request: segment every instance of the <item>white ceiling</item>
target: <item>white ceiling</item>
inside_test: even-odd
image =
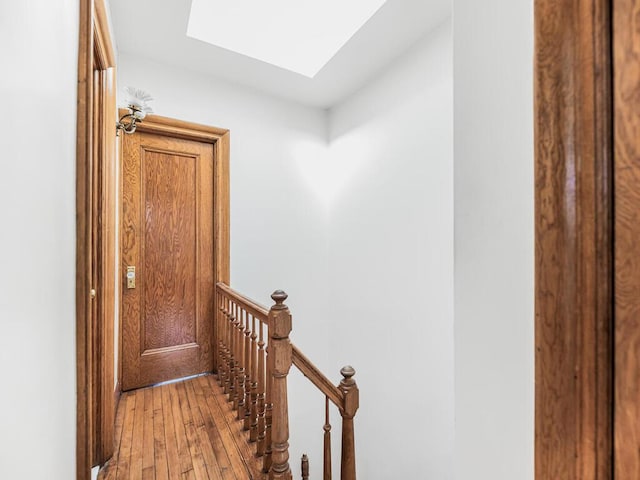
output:
[[[209,75],[308,105],[325,108],[329,108],[357,90],[414,43],[447,18],[450,14],[451,0],[388,0],[377,12],[316,75],[312,78],[186,36],[191,4],[190,0],[110,0],[113,27],[119,52],[140,56],[185,69]]]

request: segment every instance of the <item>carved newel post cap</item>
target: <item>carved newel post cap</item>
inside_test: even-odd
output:
[[[340,414],[345,418],[352,420],[359,406],[359,391],[353,376],[356,374],[355,369],[351,366],[344,366],[340,372],[344,378],[341,381],[339,387],[344,396],[344,404]]]
[[[341,375],[347,380],[351,379],[355,374],[356,372],[354,368],[350,365],[343,367],[340,371]]]
[[[271,297],[276,304],[275,308],[276,307],[284,308],[284,302],[288,297],[288,296],[284,291],[280,290],[276,290],[271,296]]]

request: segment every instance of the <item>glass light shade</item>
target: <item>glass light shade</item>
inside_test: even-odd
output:
[[[142,110],[134,110],[133,112],[133,116],[138,120],[143,120],[146,116],[146,112]]]

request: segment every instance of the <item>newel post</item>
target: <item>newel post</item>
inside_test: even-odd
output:
[[[356,373],[352,366],[344,366],[340,372],[343,377],[338,388],[343,392],[344,398],[344,403],[343,407],[340,411],[342,418],[342,441],[341,464],[341,480],[356,480],[355,447],[354,424],[354,418],[359,405],[359,391],[356,383],[353,377]]]
[[[273,412],[271,437],[272,453],[272,462],[269,474],[269,480],[292,480],[292,475],[288,461],[289,457],[289,428],[287,390],[287,378],[292,362],[292,349],[289,337],[292,327],[292,321],[290,311],[284,303],[288,296],[285,292],[278,290],[272,294],[271,298],[277,303],[271,307],[269,314],[269,328],[270,338],[268,355],[272,356],[272,394]]]

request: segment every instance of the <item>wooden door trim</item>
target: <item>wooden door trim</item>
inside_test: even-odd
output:
[[[104,0],[94,0],[93,9],[94,20],[93,25],[93,40],[95,45],[94,54],[97,58],[98,62],[103,69],[111,68],[116,66],[115,55],[106,7]]]
[[[111,453],[113,419],[93,412],[104,412],[113,400],[113,392],[107,393],[113,385],[107,386],[108,380],[104,375],[96,375],[95,371],[104,372],[103,367],[113,363],[113,332],[109,335],[109,326],[113,327],[113,321],[91,323],[91,291],[94,265],[99,264],[105,266],[100,273],[103,279],[113,278],[114,269],[109,270],[109,265],[114,265],[115,259],[103,250],[97,253],[98,259],[93,257],[91,245],[92,228],[96,224],[101,225],[115,214],[115,207],[109,207],[109,197],[104,185],[115,185],[115,172],[109,167],[115,165],[115,157],[108,122],[115,122],[115,57],[109,29],[104,0],[81,0],[79,4],[79,32],[76,143],[76,391],[76,478],[82,480],[89,479],[92,465]],[[94,123],[94,72],[96,68],[105,76],[105,90],[99,95],[101,126]],[[113,290],[106,289],[96,297],[101,312],[109,312],[109,304],[114,305]],[[102,181],[97,192],[93,192],[92,179],[94,168],[100,168]],[[92,208],[92,199],[94,193],[100,197],[103,207],[96,213],[101,219],[95,218]],[[94,138],[101,138],[101,147],[95,159]],[[101,234],[107,237],[107,233],[103,229]],[[109,338],[111,338],[111,351],[109,351]],[[94,438],[96,431],[101,438]]]
[[[613,285],[613,235],[611,43],[611,0],[535,0],[535,316],[536,320],[535,475],[536,480],[606,480],[612,478]]]
[[[230,130],[156,115],[148,115],[137,127],[136,132],[157,134],[175,138],[212,144],[213,148],[214,164],[214,271],[215,278],[214,285],[221,281],[230,285],[230,189],[229,185],[230,139]],[[214,338],[213,345],[213,370],[217,372],[217,343]],[[119,348],[119,367],[118,378],[121,383],[122,377],[122,349]],[[120,302],[120,322],[119,331],[122,336],[122,302]],[[120,211],[120,232],[122,232],[122,223],[123,215]],[[127,113],[127,109],[120,109],[119,116]],[[121,337],[118,345],[122,345]],[[122,157],[120,163],[122,167]]]
[[[152,133],[178,138],[214,144],[219,140],[229,135],[229,130],[171,118],[165,117],[158,115],[150,115],[145,118],[143,122],[138,124],[137,131]],[[121,114],[127,113],[125,109],[120,109]]]
[[[638,206],[640,201],[638,160],[640,156],[637,132],[640,122],[638,95],[640,91],[638,80],[639,69],[637,16],[640,3],[636,0],[617,0],[615,4],[613,19],[614,85],[615,207],[615,350],[614,409],[614,476],[619,479],[638,478],[640,470],[640,453],[637,446],[640,441],[640,409],[638,402],[640,383],[638,376],[638,352],[640,348],[640,323],[638,316],[640,301],[638,294],[640,287],[640,250],[638,240],[640,236],[640,218]]]

